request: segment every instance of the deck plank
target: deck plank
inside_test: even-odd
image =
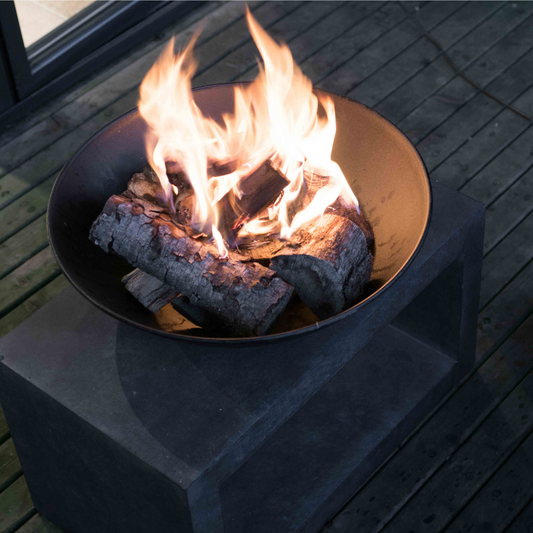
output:
[[[505,397],[512,391],[533,368],[533,351],[524,348],[533,334],[533,317],[528,320],[465,382],[399,450],[390,460],[352,499],[324,531],[328,533],[356,531],[362,533],[379,530],[392,520],[396,514],[446,462],[451,454],[477,430]]]
[[[353,29],[355,25],[368,24],[377,16],[382,15],[380,9],[386,2],[372,1],[374,2],[349,2],[330,12],[309,30],[292,39],[290,43],[290,49],[296,63],[300,65],[323,48],[337,39],[346,32]],[[236,81],[251,81],[258,75],[258,67],[255,65],[236,77]]]
[[[530,127],[512,142],[486,166],[461,188],[461,192],[488,205],[492,203],[497,199],[524,175],[524,171],[533,165],[533,154],[531,148],[533,144],[533,124],[530,123]],[[533,105],[533,88],[528,91],[528,98]],[[515,114],[515,122],[521,123],[525,120]]]
[[[517,274],[533,260],[533,248],[531,245],[531,237],[533,234],[533,214],[529,214],[502,242],[486,256],[483,261],[483,267],[480,300],[480,305],[484,306],[500,292],[508,282],[514,278]]]
[[[526,377],[502,402],[486,419],[482,424],[423,487],[401,510],[383,532],[401,531],[432,532],[444,529],[470,500],[505,462],[533,429],[533,372],[530,372]],[[532,349],[533,318],[528,329],[521,331],[522,338],[514,337],[515,342],[521,344],[517,352],[524,354]],[[503,367],[497,370],[501,374],[490,377],[494,382],[504,378],[509,369]],[[443,432],[446,440],[452,438],[454,433]],[[469,405],[463,405],[463,409],[469,409]],[[406,471],[405,478],[410,474]],[[455,532],[460,529],[452,528]]]
[[[334,40],[300,64],[303,73],[316,83],[352,58],[367,46],[378,39],[407,18],[407,14],[395,3],[387,3],[363,21],[356,23],[353,27],[341,34]]]
[[[525,441],[482,489],[446,530],[447,533],[467,533],[473,531],[481,531],[502,532],[509,526],[516,514],[533,496],[533,436],[531,433]],[[523,427],[530,426],[532,421],[531,411],[525,409],[521,417]],[[522,404],[531,404],[531,391],[524,395]],[[533,524],[531,521],[528,528],[533,528]]]
[[[456,74],[445,60],[443,56],[439,56],[407,82],[399,86],[388,96],[376,105],[375,109],[393,122],[397,123],[424,102],[439,89],[451,80]],[[504,2],[476,2],[475,5],[482,5],[486,11],[486,15],[478,26],[473,31],[477,33],[483,31],[484,26],[503,6]],[[487,52],[484,47],[476,47],[470,58],[461,68],[465,68]],[[446,36],[441,34],[436,27],[431,33],[447,51],[452,47],[446,45],[447,40]],[[462,39],[454,47],[466,47]],[[470,47],[476,44],[469,42]]]
[[[53,174],[39,185],[20,197],[14,202],[0,210],[0,243],[2,243],[46,212],[48,201],[52,187],[57,176]]]
[[[468,39],[461,41],[457,47],[449,51],[455,63],[459,68],[463,68],[483,52],[490,51],[486,54],[492,58],[490,62],[483,58],[477,59],[471,67],[465,70],[466,74],[472,77],[480,86],[488,86],[491,91],[497,91],[499,87],[489,84],[500,75],[500,84],[505,77],[514,75],[519,79],[521,73],[519,68],[512,69],[512,62],[507,52],[501,50],[507,47],[494,47],[495,44],[504,39],[505,32],[510,33],[514,29],[526,22],[533,12],[533,4],[524,3],[518,5],[525,7],[513,8],[508,4],[470,34]],[[460,77],[454,75],[451,80],[429,97],[418,105],[415,110],[397,122],[398,127],[408,135],[412,142],[417,143],[424,139],[438,126],[454,115],[469,100],[475,97],[477,91]],[[514,91],[514,96],[518,96],[519,92]],[[515,60],[521,57],[514,55]],[[512,96],[513,91],[508,89]],[[431,165],[436,166],[437,161]],[[506,95],[506,100],[511,97]]]
[[[16,529],[16,533],[63,533],[63,531],[49,521],[40,514],[36,514],[26,523],[18,529]]]
[[[497,116],[504,109],[501,104],[481,93],[474,96],[476,92],[466,81],[459,79],[456,85],[462,89],[447,102],[450,112],[453,107],[454,111],[417,144],[417,148],[422,156],[430,172],[467,141],[471,137]],[[533,83],[533,74],[531,70],[531,62],[532,52],[505,71],[501,75],[488,85],[488,90],[510,104],[529,89]],[[465,92],[470,95],[465,97]],[[406,130],[407,135],[411,137]]]
[[[40,288],[44,286],[58,276],[60,271],[52,251],[49,246],[39,252],[0,281],[0,317],[2,317],[12,310]]]
[[[415,43],[395,58],[391,63],[384,66],[346,95],[359,101],[370,107],[375,106],[429,65],[441,54],[434,44],[429,41],[422,35]],[[503,2],[469,2],[462,6],[437,25],[431,28],[431,34],[441,45],[446,50],[467,37],[477,26],[493,13],[500,8]]]
[[[0,209],[4,208],[38,185],[51,176],[59,172],[71,155],[98,131],[114,119],[135,107],[138,100],[138,92],[130,92],[124,97],[116,101],[95,115],[86,122],[50,144],[23,163],[0,178]]]
[[[488,207],[488,215],[486,221],[484,249],[484,253],[488,253],[523,220],[532,212],[533,206],[531,201],[532,197],[533,177],[533,167],[526,172],[501,196]]]
[[[9,437],[9,428],[8,428],[6,419],[2,410],[0,406],[0,444],[3,444]]]
[[[533,313],[533,263],[529,262],[480,313],[478,319],[478,328],[476,354],[476,361],[480,364],[484,362],[487,356],[492,354],[514,331],[526,319]]]
[[[11,438],[0,446],[0,493],[16,480],[22,473],[21,467],[18,458],[13,441]]]
[[[293,11],[268,29],[269,34],[276,39],[288,42],[307,30],[322,19],[332,10],[342,7],[342,3],[334,2],[330,3],[312,2],[310,4],[306,4]],[[200,74],[194,78],[194,86],[230,81],[237,78],[255,64],[258,53],[256,45],[251,38],[244,44],[224,57],[223,61],[218,62],[206,71]]]
[[[482,171],[498,157],[517,141],[531,125],[530,121],[521,117],[509,109],[504,109],[471,138],[432,171],[432,177],[456,189],[460,189],[465,186]],[[515,104],[516,108],[529,113],[529,106],[524,105],[525,98],[521,98]],[[530,98],[532,91],[528,90],[524,97]]]
[[[379,39],[367,46],[339,68],[326,76],[318,80],[317,87],[339,94],[347,94],[379,69],[397,56],[420,38],[421,32],[415,21],[405,17],[402,22],[386,33]],[[427,19],[425,24],[431,29],[449,16],[462,5],[451,2],[430,2],[422,7],[415,15],[418,19]]]
[[[36,512],[33,505],[26,483],[24,476],[21,476],[5,490],[0,493],[0,533],[11,533],[30,518]]]
[[[53,298],[67,288],[70,284],[64,276],[60,275],[44,286],[35,292],[22,303],[15,308],[0,319],[0,338],[13,329],[37,310],[41,308]],[[0,419],[0,443],[2,434],[1,423],[1,416]]]
[[[43,214],[10,238],[4,241],[0,246],[0,279],[4,277],[44,248],[48,245],[48,240],[46,228],[46,215]]]

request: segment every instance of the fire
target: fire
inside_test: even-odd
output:
[[[195,192],[195,202],[192,224],[196,230],[212,235],[219,249],[221,259],[228,254],[218,227],[217,203],[230,189],[240,198],[240,181],[269,157],[290,182],[279,200],[257,219],[249,221],[240,231],[244,234],[279,233],[282,238],[289,238],[298,227],[322,215],[326,209],[338,199],[346,206],[358,208],[357,201],[338,164],[330,159],[336,131],[335,103],[328,97],[314,95],[310,81],[295,63],[287,45],[276,43],[257,22],[247,8],[248,26],[263,60],[259,65],[259,74],[251,84],[235,87],[234,113],[223,115],[223,125],[204,115],[194,102],[191,84],[197,65],[192,53],[197,34],[182,53],[175,55],[173,39],[143,80],[140,89],[139,111],[152,130],[147,145],[149,160],[161,183],[169,209],[175,210],[173,201],[176,188],[170,184],[165,165],[167,161],[176,162],[185,173]],[[319,190],[310,203],[295,213],[296,201],[304,184],[304,164],[307,169],[320,168],[322,175],[328,175],[327,184]],[[209,177],[208,169],[212,162],[235,161],[234,170],[222,176]]]

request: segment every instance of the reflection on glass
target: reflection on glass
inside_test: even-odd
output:
[[[79,12],[93,3],[91,0],[15,0],[15,5],[25,47],[28,47],[35,42]]]

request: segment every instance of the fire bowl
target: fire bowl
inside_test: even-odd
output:
[[[49,239],[59,265],[66,277],[89,301],[115,318],[148,331],[186,340],[247,342],[308,332],[328,325],[353,313],[388,289],[409,265],[420,247],[427,230],[431,209],[431,186],[422,160],[408,139],[392,124],[375,112],[352,100],[330,94],[336,104],[337,130],[332,157],[341,167],[375,233],[375,259],[372,277],[360,302],[340,314],[317,323],[313,315],[298,303],[290,304],[280,317],[273,332],[266,336],[241,339],[217,337],[195,326],[168,306],[155,314],[150,313],[125,290],[121,278],[133,268],[119,257],[107,254],[88,240],[90,227],[111,195],[121,193],[134,173],[140,171],[147,162],[144,139],[148,126],[135,109],[111,123],[96,134],[69,160],[56,181],[50,199],[48,213]],[[222,114],[233,110],[233,83],[200,88],[194,91],[195,101],[204,114],[220,121]]]

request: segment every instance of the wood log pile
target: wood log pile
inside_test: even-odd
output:
[[[180,313],[194,323],[210,331],[221,330],[237,336],[261,335],[268,332],[291,298],[298,296],[320,320],[332,316],[356,303],[370,277],[373,263],[371,248],[373,241],[372,229],[362,214],[345,207],[338,201],[327,209],[324,216],[302,226],[286,241],[275,235],[247,236],[242,237],[237,234],[245,223],[259,216],[279,199],[289,182],[268,160],[240,181],[238,195],[232,190],[220,199],[216,206],[219,217],[218,228],[230,249],[227,257],[222,258],[215,244],[190,226],[195,197],[192,188],[178,166],[167,163],[167,174],[176,194],[174,198],[175,214],[164,203],[163,190],[155,173],[149,168],[133,176],[126,191],[109,199],[91,228],[90,239],[105,251],[115,253],[130,263],[136,269],[123,279],[124,287],[150,311],[155,313],[169,303]],[[328,178],[312,172],[305,172],[305,183],[297,203],[299,209],[306,206]],[[210,165],[209,172],[214,175],[225,172],[231,162]]]

